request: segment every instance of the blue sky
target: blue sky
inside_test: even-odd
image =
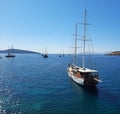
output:
[[[120,6],[120,0],[0,0],[0,50],[8,49],[8,45],[9,47],[14,46],[14,48],[21,49],[31,50],[36,51],[44,51],[45,48],[47,48],[48,53],[60,53],[64,51],[64,53],[68,53],[73,43],[73,35],[75,31],[75,24],[79,22],[83,22],[84,10],[86,7],[87,11],[87,21],[91,24],[88,28],[90,37],[91,37],[94,45],[94,51],[97,52],[107,52],[116,50],[120,50],[120,12],[119,14],[120,9],[119,4]]]

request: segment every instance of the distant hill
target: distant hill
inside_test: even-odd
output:
[[[39,52],[25,50],[17,49],[13,49],[13,53],[24,54],[35,54]],[[12,49],[9,49],[5,50],[0,50],[0,53],[5,53],[12,52]]]
[[[112,52],[104,55],[115,56],[120,56],[120,51],[114,51]]]

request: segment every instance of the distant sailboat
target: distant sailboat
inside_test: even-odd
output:
[[[76,64],[76,62],[73,64],[69,64],[67,69],[69,77],[78,84],[86,86],[97,86],[95,85],[99,83],[97,82],[101,82],[101,80],[99,80],[98,75],[98,71],[91,69],[85,67],[85,57],[86,49],[85,51],[86,47],[85,49],[87,39],[86,38],[86,24],[87,26],[86,17],[86,11],[85,9],[84,24],[83,22],[84,28],[84,33],[83,38],[82,40],[84,45],[83,46],[83,53],[82,66],[78,66],[74,64]],[[77,44],[77,23],[76,26],[75,45],[74,50],[75,48],[74,60],[76,61]]]
[[[61,54],[59,54],[59,57],[61,57]]]
[[[4,57],[9,58],[14,58],[15,56],[13,53],[13,46],[12,44],[12,49],[11,50],[9,49],[7,50],[9,51],[8,54]]]
[[[60,54],[59,53],[59,57],[64,57],[65,56],[64,52]]]
[[[62,56],[64,57],[65,56],[64,53],[64,51]]]
[[[42,54],[43,58],[48,58],[48,56],[46,48],[45,47],[45,52],[46,53]]]
[[[44,59],[45,58],[48,58],[48,54],[43,54]]]

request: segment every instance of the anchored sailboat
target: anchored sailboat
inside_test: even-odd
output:
[[[48,56],[46,48],[45,47],[45,52],[46,53],[42,54],[43,58],[48,58]]]
[[[78,41],[77,36],[77,25],[76,23],[76,28],[75,41],[75,45],[74,50],[75,48],[74,60],[75,60],[74,64],[73,64],[69,64],[67,69],[69,77],[78,84],[86,86],[96,86],[96,83],[97,85],[100,81],[101,83],[101,80],[99,80],[98,75],[98,71],[91,69],[85,67],[85,59],[86,47],[85,49],[86,45],[86,40],[87,42],[86,35],[86,24],[87,26],[86,17],[87,13],[85,9],[84,21],[83,26],[84,24],[84,33],[83,38],[82,40],[84,45],[83,46],[83,53],[82,66],[80,66],[74,65],[76,64],[76,60],[77,46],[77,39]]]
[[[5,57],[8,58],[12,58],[16,56],[13,54],[13,46],[12,44],[12,49],[10,50],[8,49],[9,52],[8,53]]]

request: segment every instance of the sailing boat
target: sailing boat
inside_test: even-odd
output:
[[[45,54],[42,54],[43,58],[48,58],[48,55],[45,47]]]
[[[10,50],[8,49],[9,53],[5,56],[6,58],[14,58],[16,56],[13,54],[13,45],[12,45],[12,49]],[[11,52],[10,51],[11,51]]]
[[[48,54],[43,54],[44,59],[45,58],[48,58]]]
[[[86,40],[86,24],[87,26],[86,17],[86,13],[87,13],[85,9],[84,21],[83,26],[84,24],[84,35],[82,40],[84,45],[83,48],[83,53],[82,66],[80,66],[74,65],[77,63],[73,64],[69,64],[67,69],[68,73],[68,76],[74,81],[78,84],[85,86],[97,86],[95,85],[99,83],[100,82],[102,81],[100,79],[99,81],[98,75],[98,71],[91,69],[85,67],[85,54],[86,50],[85,50],[87,38]],[[74,60],[76,60],[77,44],[77,39],[78,41],[77,36],[77,23],[76,26],[76,32],[75,37],[76,35],[75,40],[75,48],[74,46],[75,51]]]

